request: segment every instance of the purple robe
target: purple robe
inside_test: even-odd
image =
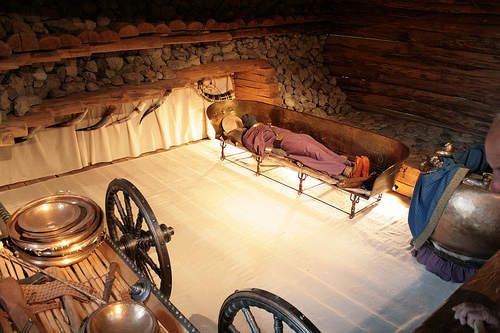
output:
[[[290,133],[283,138],[281,142],[281,148],[287,153],[287,157],[300,162],[305,165],[313,169],[332,175],[338,175],[342,173],[345,167],[353,165],[353,163],[342,157],[336,154],[307,134]],[[265,147],[272,147],[278,135],[290,131],[274,126],[261,124],[252,127],[247,130],[243,136],[242,140],[245,147],[254,153],[266,157],[271,153],[265,151]]]

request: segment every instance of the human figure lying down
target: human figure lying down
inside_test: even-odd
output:
[[[250,151],[264,157],[271,155],[277,155],[298,161],[311,168],[327,174],[331,176],[340,175],[351,178],[364,177],[368,177],[370,164],[369,159],[365,156],[356,156],[356,163],[352,162],[343,157],[336,154],[307,134],[303,134],[295,133],[283,128],[268,124],[259,123],[254,115],[250,114],[245,114],[241,119],[235,115],[226,116],[222,121],[222,126],[227,138],[234,143],[240,143]]]

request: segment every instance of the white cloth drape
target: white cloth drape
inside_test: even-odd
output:
[[[206,117],[205,110],[211,103],[201,98],[194,88],[177,89],[167,98],[160,108],[147,116],[139,123],[142,113],[127,122],[110,126],[106,126],[94,131],[75,131],[76,128],[88,127],[98,122],[105,111],[104,106],[92,108],[86,118],[76,126],[43,129],[36,133],[34,137],[26,141],[10,147],[0,147],[0,186],[60,174],[98,163],[107,162],[126,157],[136,157],[143,153],[163,148],[167,149],[173,146],[213,136],[213,129]],[[127,116],[139,102],[118,105],[113,117],[113,121]],[[220,78],[215,81],[218,89],[223,92],[233,88],[230,78]],[[146,100],[146,110],[156,100]]]

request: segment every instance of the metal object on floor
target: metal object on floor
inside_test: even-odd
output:
[[[40,198],[25,205],[20,208],[10,216],[7,222],[7,229],[11,242],[21,258],[39,267],[55,266],[60,267],[69,265],[80,261],[93,252],[104,238],[104,225],[102,209],[91,199],[81,196],[69,194],[57,194]]]

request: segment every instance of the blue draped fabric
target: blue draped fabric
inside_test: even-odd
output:
[[[481,174],[489,168],[485,155],[484,145],[480,145],[464,151],[453,154],[451,158],[439,157],[444,165],[432,173],[422,175],[416,182],[410,206],[408,220],[410,230],[415,241],[414,245],[416,249],[420,248],[433,232],[451,196],[469,170],[474,173]]]

